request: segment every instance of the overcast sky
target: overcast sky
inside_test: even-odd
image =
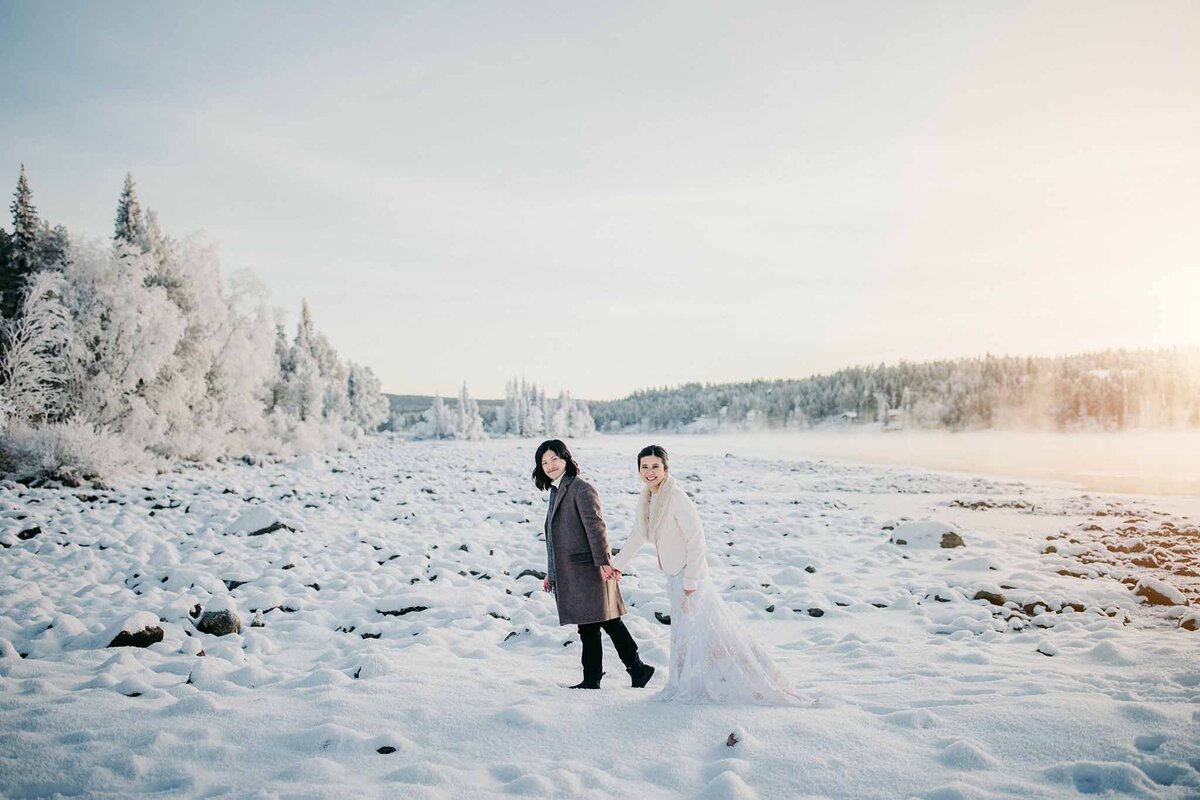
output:
[[[511,375],[601,400],[653,385],[803,376],[856,364],[983,354],[1046,354],[1200,342],[1200,2],[1138,2],[422,3],[0,2],[0,187],[12,187],[24,162],[41,216],[78,232],[108,237],[125,171],[170,234],[201,230],[218,244],[225,273],[248,267],[261,277],[293,325],[302,297],[343,356],[372,366],[390,393],[452,394],[466,378],[475,396],[497,398]]]

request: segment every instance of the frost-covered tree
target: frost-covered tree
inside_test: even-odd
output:
[[[327,337],[316,331],[306,302],[294,341],[274,326],[265,288],[245,272],[224,283],[213,247],[195,236],[179,242],[163,234],[154,213],[142,211],[130,176],[120,198],[113,240],[105,244],[71,241],[65,230],[39,221],[23,167],[12,207],[15,233],[0,231],[0,277],[15,284],[3,302],[20,301],[0,323],[0,469],[48,470],[62,477],[97,476],[118,465],[153,466],[155,458],[203,460],[234,454],[288,453],[344,445],[364,430],[374,430],[389,411],[374,374],[365,367],[345,364]]]
[[[147,447],[165,433],[165,425],[147,402],[161,372],[173,368],[172,360],[186,327],[186,320],[161,287],[146,285],[154,266],[152,259],[138,249],[121,243],[105,248],[80,244],[76,249],[66,271],[63,298],[76,326],[71,342],[69,387],[71,398],[82,418],[103,429],[125,434]]]
[[[234,274],[228,284],[228,289],[220,298],[222,306],[219,310],[216,325],[211,329],[212,345],[209,370],[204,374],[206,394],[205,401],[199,405],[200,431],[224,434],[220,452],[247,453],[277,448],[265,437],[264,414],[271,401],[271,392],[278,375],[274,347],[274,334],[266,287],[250,273],[244,271]]]
[[[389,418],[390,410],[389,404],[378,379],[369,367],[351,363],[348,368],[347,385],[347,397],[350,420],[366,432],[376,431]]]
[[[458,426],[440,395],[435,397],[430,407],[423,414],[425,426],[428,435],[432,438],[442,439],[453,437]]]
[[[523,424],[523,436],[536,437],[544,435],[547,431],[547,422],[544,412],[541,391],[535,383],[524,387],[524,406],[525,416]]]
[[[287,396],[290,353],[290,347],[285,326],[282,321],[277,321],[275,325],[275,334],[273,351],[275,367],[275,378],[271,383],[267,408],[268,414],[277,411],[281,414],[285,413]]]
[[[0,363],[0,426],[15,421],[30,424],[55,421],[64,416],[68,405],[66,390],[67,374],[67,353],[71,335],[71,319],[61,300],[64,278],[59,272],[45,271],[33,275],[16,319],[4,333],[3,359]]]
[[[582,401],[572,401],[571,416],[568,435],[574,438],[580,438],[596,433],[596,425],[587,403]]]
[[[503,426],[496,432],[520,436],[521,430],[521,417],[519,399],[519,391],[517,381],[515,378],[506,383],[505,392],[505,400],[502,414],[497,418],[503,421]]]
[[[317,333],[313,340],[313,353],[322,385],[322,415],[325,420],[347,420],[350,410],[347,393],[348,370],[332,345],[323,333]]]
[[[481,440],[487,438],[483,428],[483,424],[477,402],[470,398],[466,382],[464,380],[459,395],[457,428],[455,437],[462,440]]]
[[[317,422],[321,421],[325,398],[325,392],[315,352],[315,331],[309,304],[304,299],[296,333],[283,364],[280,407],[284,413],[304,422]]]

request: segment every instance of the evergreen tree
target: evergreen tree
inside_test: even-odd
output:
[[[52,226],[43,222],[35,249],[35,263],[38,269],[52,269],[61,270],[66,263],[70,246],[70,238],[69,233],[65,227],[61,225]]]
[[[449,438],[455,434],[455,425],[450,412],[446,407],[442,397],[438,394],[429,408],[423,414],[430,436],[438,439]]]
[[[22,165],[10,209],[14,229],[9,236],[7,257],[0,267],[0,315],[7,320],[13,320],[21,306],[27,280],[37,268],[37,247],[41,226],[32,198],[24,166]]]
[[[115,223],[114,239],[116,243],[123,243],[146,250],[146,221],[137,198],[136,189],[131,173],[127,173],[122,191],[119,199]]]

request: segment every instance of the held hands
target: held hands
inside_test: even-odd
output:
[[[550,590],[549,580],[548,576],[543,579],[543,585],[542,587],[544,592],[549,592]]]
[[[620,580],[621,574],[619,571],[608,565],[600,566],[600,573],[602,580],[606,581],[611,580]]]

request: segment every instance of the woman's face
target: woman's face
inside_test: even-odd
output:
[[[554,450],[547,450],[543,455],[540,462],[543,471],[551,481],[557,480],[565,471],[567,464]]]
[[[644,484],[656,490],[667,475],[667,469],[661,458],[654,456],[644,456],[639,461],[639,475]]]

